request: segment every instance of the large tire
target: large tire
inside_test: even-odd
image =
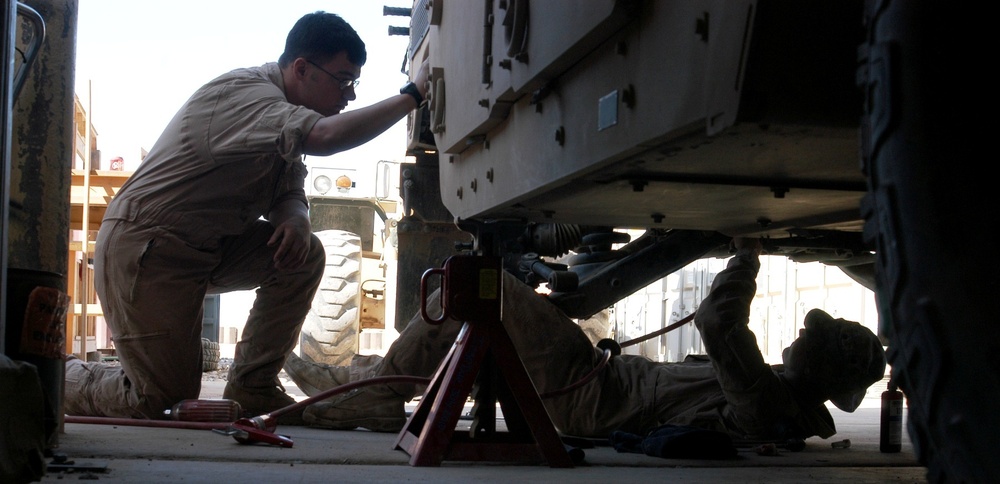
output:
[[[206,338],[202,338],[202,362],[203,372],[215,371],[219,369],[220,353],[220,346],[218,342],[213,342]]]
[[[877,252],[876,283],[882,330],[888,338],[887,356],[894,376],[907,398],[909,435],[930,482],[991,482],[1000,477],[1000,460],[993,455],[1000,446],[1000,422],[995,404],[1000,400],[1000,344],[996,328],[999,317],[995,280],[1000,272],[996,254],[994,181],[983,165],[993,139],[976,120],[994,88],[984,84],[991,78],[982,62],[971,61],[965,56],[988,40],[976,38],[991,31],[980,24],[986,20],[963,6],[942,1],[908,0],[897,2],[870,2],[866,15],[869,37],[861,78],[866,97],[862,163],[869,180],[869,193],[862,206],[866,220],[865,233]]]
[[[340,230],[326,230],[315,233],[323,244],[326,254],[326,265],[324,276],[302,327],[300,341],[300,354],[304,360],[333,365],[349,365],[352,358],[359,350],[360,273],[362,260],[360,238],[352,233]]]

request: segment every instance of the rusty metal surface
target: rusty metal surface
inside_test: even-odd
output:
[[[43,270],[64,274],[68,263],[70,212],[69,206],[73,149],[73,121],[77,0],[30,0],[25,3],[37,11],[45,21],[47,33],[37,61],[31,67],[23,89],[14,105],[12,155],[10,179],[10,215],[8,241],[10,249],[9,266]]]

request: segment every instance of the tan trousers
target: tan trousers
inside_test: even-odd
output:
[[[307,262],[298,270],[279,272],[271,264],[275,248],[266,245],[274,229],[266,221],[258,221],[244,235],[222,239],[216,248],[194,248],[166,229],[117,220],[104,222],[98,236],[95,260],[95,286],[119,357],[120,367],[72,360],[67,362],[65,408],[66,414],[163,419],[163,411],[181,400],[199,397],[202,371],[201,346],[204,295],[257,288],[257,295],[237,347],[229,378],[230,384],[246,388],[273,387],[287,355],[295,346],[301,326],[323,274],[325,257],[322,245],[314,235]]]

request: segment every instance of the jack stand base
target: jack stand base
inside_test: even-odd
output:
[[[436,371],[420,402],[401,432],[394,448],[408,452],[411,466],[438,466],[444,460],[525,463],[537,464],[547,461],[550,467],[573,468],[573,461],[554,428],[508,334],[500,321],[489,322],[465,323],[449,353]],[[477,389],[476,406],[487,412],[487,418],[475,418],[473,427],[468,434],[455,434],[455,428],[477,377],[490,383]],[[509,432],[495,432],[495,411],[497,401],[501,407]]]

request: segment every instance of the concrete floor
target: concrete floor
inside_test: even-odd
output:
[[[665,459],[641,454],[619,453],[606,444],[584,449],[582,462],[571,468],[553,468],[545,464],[507,464],[477,461],[444,461],[438,466],[411,466],[409,453],[395,448],[398,435],[363,431],[335,431],[304,427],[279,427],[276,433],[291,438],[292,448],[258,444],[244,445],[213,431],[67,422],[54,453],[70,463],[66,470],[52,468],[40,482],[54,482],[67,479],[95,479],[103,481],[156,483],[163,482],[493,482],[612,482],[668,479],[689,482],[808,482],[926,482],[925,471],[915,459],[911,442],[905,434],[902,452],[888,455],[878,451],[879,417],[878,391],[871,390],[868,398],[856,412],[849,414],[832,408],[839,432],[830,439],[809,439],[801,452],[779,451],[778,455],[760,455],[751,448],[741,448],[738,457],[728,460]],[[220,398],[225,381],[208,378],[203,383],[202,398]],[[300,400],[306,397],[286,379],[286,389]],[[831,443],[849,441],[848,448],[835,448]]]

